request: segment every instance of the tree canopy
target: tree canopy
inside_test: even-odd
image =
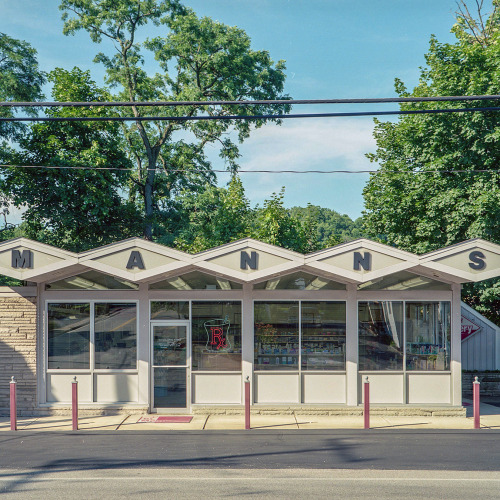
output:
[[[379,170],[373,174],[364,190],[365,206],[364,219],[368,235],[400,248],[418,253],[428,252],[466,239],[481,238],[500,244],[500,115],[495,112],[464,113],[402,116],[397,122],[376,122],[374,133],[378,150],[368,157],[379,165]],[[498,94],[500,85],[500,30],[498,24],[498,0],[493,0],[494,11],[486,22],[472,19],[469,12],[460,11],[453,31],[456,36],[456,43],[441,43],[432,36],[426,59],[427,66],[421,70],[419,84],[410,92],[400,80],[396,80],[395,88],[399,96],[434,96],[487,95]],[[466,287],[465,299],[497,322],[500,303],[498,280],[493,280],[479,285]],[[431,108],[433,103],[402,103],[402,110]],[[498,101],[469,103],[467,107],[499,106]],[[440,102],[438,106],[449,108],[464,107],[460,102]]]
[[[95,44],[107,41],[114,52],[97,54],[95,61],[105,65],[107,88],[113,99],[131,101],[193,101],[265,99],[284,99],[282,106],[259,106],[251,109],[253,114],[262,115],[271,111],[286,112],[289,108],[286,103],[287,96],[283,94],[285,65],[283,61],[273,62],[267,50],[256,51],[251,48],[249,35],[237,27],[230,27],[206,17],[200,18],[190,9],[175,0],[62,0],[60,7],[65,21],[64,33],[70,35],[82,29],[87,31]],[[122,128],[124,143],[135,167],[129,194],[143,214],[143,232],[145,239],[162,238],[170,229],[169,225],[174,196],[181,188],[203,185],[213,179],[209,163],[205,155],[205,146],[215,143],[219,145],[220,155],[230,170],[236,170],[239,155],[237,141],[241,142],[249,136],[251,128],[262,126],[268,119],[259,119],[253,122],[225,120],[176,122],[172,121],[136,122]],[[248,113],[246,106],[236,105],[222,109],[211,106],[191,106],[160,108],[131,107],[116,112],[132,117],[151,116],[163,117],[213,115],[239,115]],[[137,40],[141,30],[146,31],[148,23],[162,27],[164,34],[141,43]],[[154,57],[158,65],[156,74],[145,72],[143,59],[147,53]]]
[[[44,73],[39,70],[36,52],[27,42],[14,39],[3,33],[0,33],[0,101],[30,102],[43,98],[42,87],[45,82]],[[2,122],[0,126],[0,140],[16,138],[24,128],[21,124],[16,123]],[[13,108],[0,108],[0,117],[13,117]],[[23,112],[30,114],[34,113],[33,109],[27,108]]]
[[[131,163],[120,144],[119,127],[115,122],[102,122],[70,122],[61,126],[61,122],[44,122],[33,125],[19,141],[19,148],[10,150],[9,157],[14,164],[47,167],[43,168],[5,168],[0,182],[0,189],[14,205],[25,208],[23,230],[25,236],[74,251],[80,251],[130,236],[140,232],[139,219],[135,206],[122,198],[120,189],[127,183],[128,172],[123,170],[131,167]],[[108,99],[106,93],[92,81],[88,72],[75,68],[71,71],[56,69],[49,74],[49,80],[53,85],[52,97],[57,101],[95,101]],[[44,111],[49,116],[61,117],[74,116],[106,116],[109,112],[108,108],[94,109],[51,108]]]

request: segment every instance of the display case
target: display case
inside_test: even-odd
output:
[[[411,343],[407,343],[407,368],[413,370],[440,370],[444,371],[449,369],[446,362],[448,357],[445,348],[437,344],[422,342],[415,342]]]
[[[302,341],[301,364],[302,369],[313,370],[345,370],[345,335],[340,335],[327,331],[305,336],[304,334]]]
[[[280,334],[276,333],[271,337],[268,335],[261,336],[257,335],[255,359],[255,370],[290,369],[298,369],[299,351],[299,337],[298,332],[285,332]]]

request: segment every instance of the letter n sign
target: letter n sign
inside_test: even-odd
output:
[[[29,250],[22,250],[22,254],[20,250],[12,250],[12,268],[19,269],[33,268],[33,252]]]
[[[246,251],[241,251],[240,268],[240,269],[245,270],[249,268],[253,270],[256,270],[258,266],[258,256],[257,252],[253,251],[252,251],[250,257]]]
[[[371,255],[369,252],[365,252],[363,256],[360,252],[354,252],[354,256],[353,269],[357,271],[361,270],[361,268],[366,271],[370,271],[371,269]]]

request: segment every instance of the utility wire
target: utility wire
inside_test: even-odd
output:
[[[237,170],[237,173],[246,173],[295,174],[357,174],[376,173],[380,170]],[[0,164],[0,168],[48,169],[85,170],[110,171],[135,171],[135,168],[105,167],[69,166],[24,165]],[[431,170],[396,170],[383,173],[405,174],[403,173],[414,174],[445,173],[499,173],[500,169],[480,169],[468,170],[464,169],[450,170],[440,170],[435,169]],[[228,170],[218,169],[205,170],[201,169],[171,169],[167,173],[209,173],[213,172],[218,173],[231,173]],[[161,168],[153,169],[143,169],[143,171],[164,171]]]
[[[91,122],[106,121],[110,122],[145,121],[164,121],[177,122],[200,121],[211,121],[220,120],[224,121],[237,120],[288,119],[309,118],[344,117],[369,116],[403,115],[456,113],[475,112],[500,111],[500,107],[484,107],[480,108],[464,108],[411,110],[403,111],[399,110],[393,111],[348,112],[342,113],[316,113],[292,114],[239,115],[192,116],[124,117],[32,117],[0,118],[0,122]]]
[[[417,97],[373,98],[319,99],[312,99],[298,100],[290,99],[268,100],[233,100],[205,101],[139,101],[135,102],[125,101],[119,101],[115,102],[109,101],[69,102],[16,102],[10,101],[0,102],[0,107],[130,107],[134,106],[141,107],[164,107],[187,106],[196,106],[235,105],[242,106],[265,105],[281,105],[285,104],[289,105],[318,104],[348,104],[389,103],[424,102],[465,101],[500,100],[500,95],[473,95],[471,96],[451,96]]]

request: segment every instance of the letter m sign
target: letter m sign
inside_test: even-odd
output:
[[[22,252],[19,250],[12,250],[12,268],[19,269],[24,269],[28,268],[29,269],[33,268],[33,252],[29,250],[22,250]]]

